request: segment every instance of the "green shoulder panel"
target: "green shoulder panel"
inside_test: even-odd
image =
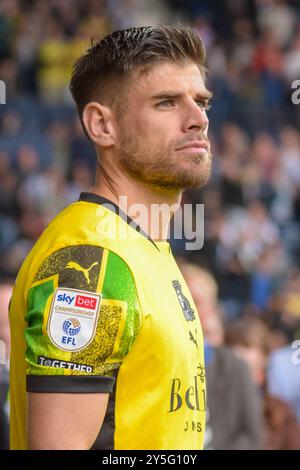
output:
[[[96,369],[99,374],[106,374],[119,367],[125,357],[131,349],[141,325],[141,317],[139,304],[134,279],[126,263],[116,254],[109,252],[108,254],[102,290],[103,299],[100,312],[100,316],[94,340],[90,346],[83,350],[77,353],[72,353],[72,362],[82,361],[85,363],[97,363],[98,365]]]
[[[129,352],[141,326],[141,319],[140,308],[135,283],[133,276],[126,263],[117,255],[111,252],[110,251],[106,271],[106,275],[104,280],[103,291],[104,298],[117,298],[127,303],[127,310],[126,321],[121,339],[119,352],[122,358]],[[119,272],[119,276],[114,275]]]
[[[92,245],[79,245],[59,249],[44,260],[35,277],[34,282],[28,294],[28,309],[25,317],[28,325],[25,332],[27,345],[26,358],[29,366],[28,374],[39,375],[84,375],[84,371],[90,375],[111,375],[113,371],[119,367],[126,354],[130,351],[141,326],[141,314],[134,279],[126,263],[117,255]],[[94,338],[87,347],[78,351],[65,351],[53,343],[48,335],[48,331],[45,325],[51,303],[51,299],[57,287],[88,291],[101,293],[102,297],[99,317]]]

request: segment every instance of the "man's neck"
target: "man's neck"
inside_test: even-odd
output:
[[[155,241],[163,241],[167,239],[170,221],[174,213],[178,208],[180,204],[182,194],[181,190],[169,190],[162,188],[154,187],[137,180],[128,175],[121,174],[117,175],[118,177],[108,179],[103,177],[97,172],[95,185],[89,191],[106,198],[118,205],[131,219],[135,221],[150,238]]]

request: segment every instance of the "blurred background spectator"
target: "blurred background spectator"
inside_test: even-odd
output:
[[[293,342],[300,337],[300,106],[292,102],[292,81],[300,79],[300,0],[48,0],[1,0],[0,5],[0,79],[6,83],[6,104],[0,104],[0,281],[15,277],[24,258],[52,217],[92,184],[95,167],[95,154],[92,146],[83,134],[68,89],[71,64],[90,43],[90,39],[98,40],[112,30],[129,26],[182,22],[193,26],[203,39],[207,50],[208,86],[214,93],[213,106],[209,112],[211,137],[214,160],[211,180],[204,189],[185,192],[183,203],[205,204],[205,241],[202,250],[186,250],[184,240],[170,239],[174,254],[210,272],[217,283],[219,315],[212,316],[210,338],[215,334],[221,343],[213,346],[223,350],[223,332],[233,353],[241,357],[235,366],[240,369],[240,361],[247,361],[253,380],[263,397],[270,434],[275,428],[285,434],[285,420],[273,416],[277,410],[289,409],[300,423],[299,403],[300,399],[300,364],[292,364]],[[273,448],[285,446],[284,440],[276,437],[272,441]],[[274,397],[267,401],[266,389]],[[297,445],[290,440],[289,447]]]
[[[0,341],[3,343],[0,345],[5,347],[1,347],[0,368],[0,446],[0,450],[5,450],[9,449],[9,404],[8,400],[9,384],[9,365],[10,343],[9,321],[8,316],[8,307],[12,291],[13,285],[11,281],[8,280],[0,282]]]

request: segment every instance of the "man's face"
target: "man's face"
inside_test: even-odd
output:
[[[168,62],[153,65],[145,74],[135,74],[132,78],[129,86],[125,113],[118,120],[118,147],[121,165],[132,176],[151,185],[169,189],[179,189],[202,186],[206,183],[210,175],[211,161],[210,147],[207,135],[208,127],[208,119],[206,113],[206,109],[210,94],[206,88],[200,71],[196,64],[190,63],[181,64]]]

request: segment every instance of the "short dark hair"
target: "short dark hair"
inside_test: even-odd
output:
[[[95,100],[107,104],[116,104],[120,97],[120,88],[131,76],[137,70],[144,70],[147,66],[161,61],[180,62],[193,62],[197,64],[201,72],[205,77],[205,49],[199,36],[191,27],[177,26],[151,26],[125,29],[114,32],[96,43],[92,42],[91,47],[74,63],[70,85],[70,90],[77,107],[81,121],[83,111],[88,102]],[[117,87],[117,94],[112,90]]]

